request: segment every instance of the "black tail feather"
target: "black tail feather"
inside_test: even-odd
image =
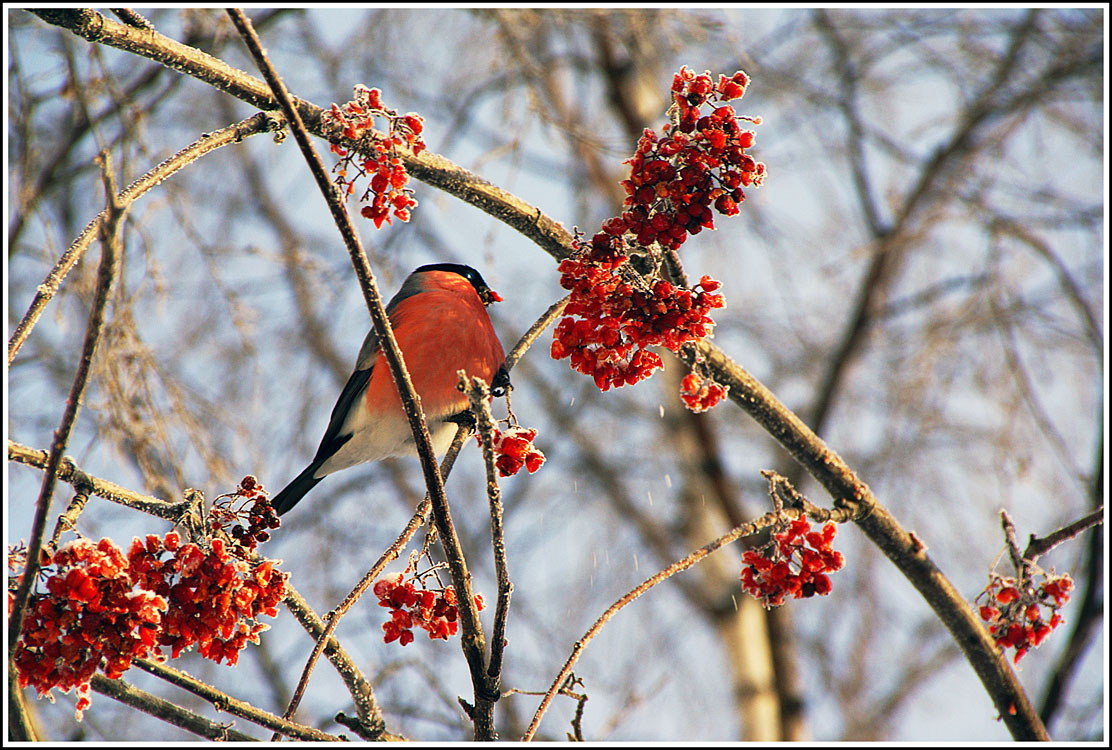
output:
[[[324,478],[313,476],[319,466],[315,461],[302,472],[284,489],[271,499],[271,505],[280,517],[291,509],[314,487]]]

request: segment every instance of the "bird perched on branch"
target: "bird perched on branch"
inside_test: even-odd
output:
[[[458,423],[469,416],[468,396],[456,388],[460,369],[489,383],[497,396],[510,384],[503,350],[485,307],[501,299],[474,268],[461,264],[443,263],[421,266],[411,273],[385,308],[424,412],[435,454],[442,455],[450,445]],[[413,434],[374,328],[366,335],[353,372],[338,399],[318,451],[310,465],[270,502],[279,516],[287,512],[328,474],[365,462],[414,453],[415,449]]]

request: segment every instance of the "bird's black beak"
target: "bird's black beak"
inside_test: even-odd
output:
[[[496,397],[503,397],[512,386],[508,371],[503,364],[497,372],[491,382],[491,394]]]

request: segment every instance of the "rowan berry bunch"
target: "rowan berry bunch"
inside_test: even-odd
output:
[[[626,162],[631,165],[630,177],[621,182],[627,194],[625,211],[620,220],[641,246],[649,246],[655,241],[674,250],[684,243],[688,235],[714,228],[712,207],[719,213],[730,217],[739,213],[738,205],[746,198],[742,187],[761,186],[766,173],[765,164],[755,161],[746,151],[755,142],[755,132],[741,129],[739,120],[760,124],[760,119],[737,115],[733,107],[723,103],[743,96],[749,79],[741,70],[729,78],[723,75],[714,84],[709,71],[697,76],[685,66],[674,77],[672,87],[674,122],[664,125],[662,137],[647,128],[638,143],[634,156]],[[711,108],[708,114],[701,113],[704,104]]]
[[[714,293],[722,284],[706,275],[692,290],[678,287],[660,277],[649,281],[623,273],[629,257],[618,249],[626,243],[623,238],[604,232],[596,235],[581,253],[560,263],[561,285],[572,292],[563,317],[555,328],[551,354],[554,359],[570,358],[571,368],[593,377],[599,390],[633,384],[649,377],[663,365],[661,358],[646,347],[660,345],[676,353],[684,345],[696,342],[710,333],[714,324],[708,312],[726,306],[723,295]]]
[[[132,659],[145,657],[157,650],[159,629],[168,605],[166,599],[152,590],[136,587],[126,556],[109,538],[95,542],[79,539],[62,546],[46,560],[25,609],[23,626],[14,656],[20,687],[34,686],[39,695],[53,700],[52,689],[57,688],[66,693],[75,688],[78,696],[76,715],[79,721],[90,702],[88,695],[90,681],[99,667],[109,678],[117,678],[131,666]],[[9,591],[9,612],[14,602]]]
[[[974,602],[984,601],[979,607],[979,614],[987,624],[997,646],[1004,650],[1014,648],[1013,663],[1017,663],[1032,648],[1039,646],[1051,632],[1063,622],[1059,611],[1068,601],[1074,583],[1068,574],[1057,576],[1040,572],[1037,576],[1043,579],[1036,584],[1033,577],[1024,584],[1015,578],[990,573],[990,582]]]
[[[672,89],[674,121],[663,127],[661,136],[646,128],[629,163],[631,175],[621,183],[627,194],[623,213],[606,221],[588,243],[576,237],[577,254],[560,262],[561,285],[572,292],[563,317],[556,326],[551,352],[554,359],[569,358],[573,369],[591,376],[601,390],[633,384],[648,377],[663,364],[659,356],[646,348],[658,344],[675,352],[708,336],[714,325],[709,312],[726,306],[719,282],[706,275],[692,289],[679,288],[663,276],[662,249],[675,252],[689,236],[713,227],[713,211],[729,216],[739,213],[737,205],[746,198],[742,187],[762,185],[766,168],[745,152],[754,143],[753,131],[741,129],[739,119],[759,124],[759,119],[738,116],[725,102],[742,96],[749,79],[742,71],[714,83],[709,72],[698,76],[684,66],[674,77]],[[704,411],[726,394],[722,385],[707,382],[705,373],[687,382],[685,404]],[[639,274],[635,267],[649,269]]]
[[[332,170],[338,174],[335,181],[349,196],[355,193],[357,180],[369,176],[369,184],[360,198],[361,202],[371,202],[360,211],[363,217],[374,221],[376,228],[380,228],[383,222],[391,223],[391,214],[403,222],[409,221],[411,209],[417,206],[412,190],[407,187],[409,176],[397,151],[398,147],[405,145],[418,155],[427,146],[421,138],[424,119],[414,113],[400,114],[382,105],[380,89],[357,85],[354,89],[354,98],[341,106],[334,103],[322,116],[322,125],[336,137],[343,137],[353,141],[362,141],[360,151],[370,152],[370,156],[332,144],[330,149],[341,158]],[[386,134],[375,129],[375,117],[382,119],[386,125]]]
[[[701,366],[697,365],[694,369],[684,377],[681,383],[681,398],[689,410],[695,413],[700,413],[711,409],[728,394],[728,387],[717,383],[700,373]]]
[[[501,477],[515,476],[524,466],[530,474],[536,472],[544,463],[546,459],[543,453],[532,444],[537,434],[537,429],[513,426],[502,432],[495,427],[492,437],[492,446],[496,457],[494,461]],[[480,442],[480,436],[476,434],[476,440]]]
[[[287,574],[277,570],[270,559],[254,565],[245,560],[247,549],[218,537],[184,544],[179,533],[173,530],[161,537],[153,534],[134,539],[126,554],[111,539],[71,541],[44,559],[27,605],[15,659],[20,686],[34,685],[40,696],[50,697],[54,687],[66,692],[76,688],[78,720],[88,705],[89,682],[98,668],[111,678],[120,677],[136,658],[166,659],[163,650],[169,649],[171,659],[195,645],[205,658],[234,665],[247,642],[259,642],[259,634],[270,626],[260,622],[260,615],[277,616],[277,604],[285,597]]]
[[[215,527],[229,534],[234,541],[233,552],[244,552],[255,549],[258,543],[269,541],[269,530],[279,528],[281,524],[277,514],[271,506],[265,489],[254,476],[248,475],[241,482],[235,493],[221,495],[214,500],[211,516]]]
[[[826,523],[820,531],[811,531],[810,521],[803,516],[781,524],[778,531],[774,532],[772,541],[760,548],[747,550],[743,555],[743,561],[746,565],[741,574],[743,589],[762,602],[766,608],[782,605],[789,594],[797,599],[829,594],[833,587],[827,574],[840,570],[844,565],[844,555],[830,547],[837,532],[836,524]]]
[[[391,619],[383,624],[385,644],[397,640],[403,647],[414,640],[413,627],[420,627],[427,631],[430,639],[447,639],[458,632],[458,601],[453,587],[449,586],[439,589],[425,589],[424,578],[415,576],[409,580],[405,580],[405,573],[399,573],[378,579],[371,590],[379,597],[379,605],[391,609]],[[485,606],[481,594],[474,594],[476,608],[482,610]]]
[[[263,614],[272,617],[277,616],[277,607],[284,597],[288,574],[277,570],[275,561],[268,559],[254,566],[243,559],[244,551],[215,537],[204,547],[192,542],[183,544],[175,531],[163,537],[148,535],[145,540],[134,539],[128,554],[128,561],[137,586],[157,593],[166,599],[170,606],[158,635],[159,646],[171,649],[171,659],[196,644],[201,655],[218,663],[225,659],[230,667],[237,663],[239,653],[248,641],[258,643],[259,634],[270,627],[257,619]]]

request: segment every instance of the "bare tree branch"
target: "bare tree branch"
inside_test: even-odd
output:
[[[181,169],[217,148],[239,142],[248,136],[276,129],[276,120],[264,113],[260,113],[252,117],[204,136],[155,167],[113,199],[126,209],[141,196]],[[9,366],[30,333],[45,307],[57,292],[67,274],[77,263],[110,216],[108,208],[93,220],[67,250],[38,289],[29,309],[13,333],[8,344],[8,360]]]
[[[27,603],[39,569],[46,519],[52,499],[59,466],[80,408],[103,325],[108,298],[117,274],[117,264],[120,256],[119,231],[127,206],[117,200],[114,174],[109,156],[106,151],[100,157],[108,206],[106,219],[101,228],[102,258],[99,266],[96,292],[87,323],[81,356],[61,421],[54,435],[37,503],[28,546],[27,562],[11,608],[8,632],[8,649],[9,667],[14,671],[14,655],[18,644]]]

